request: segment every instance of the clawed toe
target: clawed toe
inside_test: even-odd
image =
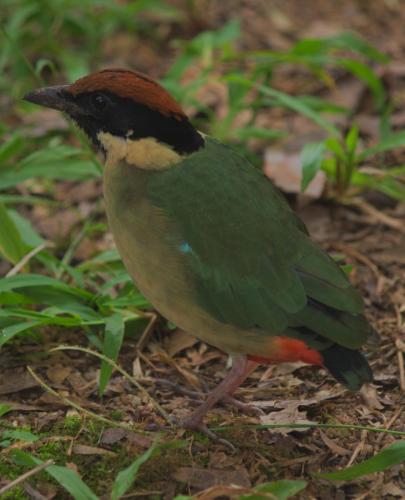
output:
[[[206,436],[215,443],[219,443],[224,445],[229,448],[232,452],[236,452],[234,445],[224,438],[220,438],[217,434],[210,430],[203,422],[194,420],[192,416],[184,420],[177,422],[176,425],[187,430],[200,432]]]
[[[231,396],[225,396],[222,401],[226,404],[234,407],[244,414],[251,416],[261,416],[266,413],[260,408],[248,403],[245,403]]]

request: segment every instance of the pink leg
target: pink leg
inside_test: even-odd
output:
[[[231,369],[223,380],[214,390],[210,392],[205,402],[196,409],[186,420],[181,423],[182,427],[192,430],[197,430],[202,432],[214,440],[223,442],[233,448],[228,441],[220,439],[203,424],[203,419],[207,412],[213,407],[222,399],[231,398],[233,393],[243,382],[252,371],[257,367],[258,363],[248,360],[245,355],[232,356],[233,365]]]

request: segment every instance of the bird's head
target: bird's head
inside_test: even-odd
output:
[[[134,160],[146,168],[162,168],[176,158],[192,153],[197,150],[204,144],[204,140],[192,125],[180,106],[162,86],[144,74],[122,69],[108,69],[86,76],[69,85],[64,85],[41,88],[25,95],[24,99],[33,103],[59,110],[69,115],[88,136],[96,147],[108,156],[114,150],[115,155],[121,147],[123,156],[132,150]]]

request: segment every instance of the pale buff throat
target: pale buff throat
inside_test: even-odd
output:
[[[169,146],[159,142],[154,138],[150,137],[135,140],[127,138],[118,137],[106,132],[101,132],[96,136],[106,152],[108,162],[115,164],[123,160],[128,164],[147,170],[163,170],[181,161],[182,157]]]

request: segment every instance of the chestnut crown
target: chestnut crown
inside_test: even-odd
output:
[[[192,125],[180,106],[162,86],[144,74],[124,69],[106,69],[81,78],[72,84],[42,88],[24,95],[25,100],[47,107],[60,110],[68,114],[90,138],[97,148],[102,148],[98,138],[100,131],[126,139],[135,140],[145,138],[152,138],[169,146],[179,154],[188,154],[197,150],[204,144],[204,140]]]

